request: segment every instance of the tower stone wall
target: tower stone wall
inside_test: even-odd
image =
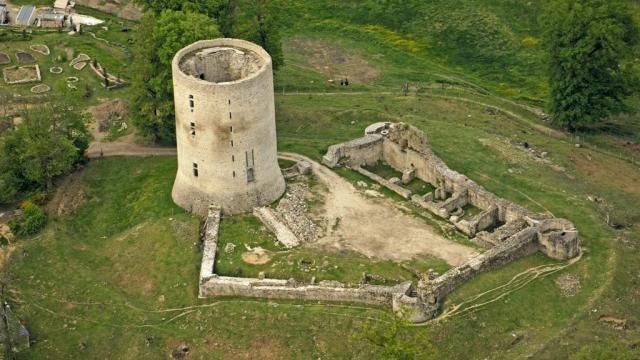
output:
[[[205,215],[212,204],[221,207],[225,213],[238,213],[250,211],[255,207],[269,204],[279,198],[285,190],[285,184],[277,159],[276,133],[272,65],[271,56],[259,46],[243,40],[223,38],[196,42],[180,50],[173,59],[172,69],[176,118],[176,136],[178,155],[178,170],[172,193],[173,200],[180,206],[192,212]]]

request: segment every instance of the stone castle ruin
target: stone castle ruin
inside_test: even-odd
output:
[[[247,41],[233,39],[216,39],[197,42],[184,48],[177,53],[172,64],[176,119],[176,134],[178,158],[178,170],[172,193],[173,200],[184,209],[206,216],[210,203],[220,206],[225,213],[249,212],[255,207],[270,204],[281,196],[286,188],[277,160],[274,95],[271,56],[260,47]]]
[[[421,130],[403,123],[377,123],[366,128],[364,137],[330,147],[322,162],[328,166],[346,165],[378,182],[418,205],[446,219],[475,242],[488,250],[435,278],[420,280],[414,292],[394,296],[393,305],[395,310],[403,313],[414,321],[421,321],[435,316],[444,296],[465,281],[484,271],[495,269],[521,257],[540,251],[552,259],[563,260],[572,258],[580,254],[578,232],[569,220],[554,218],[544,214],[534,213],[514,203],[496,196],[463,175],[450,169],[428,146],[425,135]],[[375,164],[379,161],[383,161],[403,174],[400,181],[389,181],[367,171],[362,166]],[[436,190],[421,196],[413,194],[400,185],[410,181],[415,177],[434,185]],[[478,207],[482,211],[469,219],[460,219],[461,208],[468,204]]]
[[[178,170],[172,194],[174,201],[183,208],[206,217],[202,232],[204,246],[199,285],[199,297],[234,296],[357,302],[391,307],[399,314],[417,323],[435,317],[445,295],[479,273],[497,268],[517,259],[540,251],[552,259],[565,260],[579,255],[579,237],[574,225],[567,220],[533,212],[489,192],[463,175],[452,170],[432,152],[422,131],[404,123],[376,123],[367,128],[362,138],[330,146],[322,161],[326,167],[346,166],[368,177],[417,205],[445,219],[485,250],[439,276],[424,276],[416,285],[410,281],[394,286],[372,285],[364,282],[354,288],[333,280],[304,283],[291,279],[268,279],[263,273],[257,278],[221,276],[214,272],[218,243],[218,230],[222,215],[252,211],[286,248],[299,246],[305,234],[296,228],[301,218],[290,219],[279,217],[269,205],[285,192],[284,174],[287,178],[312,171],[310,163],[299,162],[295,167],[281,171],[277,159],[272,68],[270,56],[259,46],[242,40],[218,39],[197,42],[179,51],[173,61]],[[385,179],[365,169],[381,161],[403,174],[401,178]],[[416,178],[432,185],[435,190],[419,196],[404,186]],[[471,204],[480,212],[464,217],[464,207]]]

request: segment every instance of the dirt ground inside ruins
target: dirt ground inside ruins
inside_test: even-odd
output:
[[[313,171],[319,182],[326,186],[328,190],[321,214],[330,223],[338,226],[329,226],[328,233],[313,245],[338,249],[348,248],[373,258],[397,261],[409,260],[420,255],[431,255],[444,260],[451,265],[455,266],[478,254],[474,249],[446,239],[440,235],[430,226],[423,221],[402,212],[390,199],[366,197],[350,183],[331,170],[303,156],[290,153],[281,153],[280,157],[292,160],[305,160],[312,163]]]

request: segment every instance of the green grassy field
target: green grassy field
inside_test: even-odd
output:
[[[345,340],[360,327],[362,317],[377,317],[388,313],[374,308],[292,303],[242,299],[197,300],[196,296],[199,256],[196,219],[173,205],[168,195],[175,168],[174,158],[131,159],[113,158],[90,164],[82,176],[88,187],[86,198],[73,216],[54,220],[42,235],[22,242],[13,256],[5,280],[17,313],[26,321],[37,343],[20,358],[39,358],[45,354],[59,358],[75,357],[80,342],[87,342],[86,357],[158,358],[183,342],[189,344],[194,354],[214,353],[221,358],[251,356],[248,349],[268,348],[274,358],[308,358],[310,354],[330,358],[369,358],[371,349]],[[550,211],[573,220],[580,230],[587,251],[580,262],[559,273],[536,280],[498,300],[469,313],[412,331],[429,331],[440,353],[447,358],[515,357],[532,353],[541,358],[560,358],[584,346],[593,335],[629,344],[639,340],[633,330],[617,331],[598,321],[602,313],[636,321],[634,284],[635,275],[626,270],[638,264],[632,251],[637,243],[637,228],[617,233],[606,225],[594,204],[586,200],[586,194],[596,193],[617,205],[632,209],[638,193],[617,190],[596,175],[584,176],[580,167],[567,167],[565,174],[529,159],[513,164],[499,151],[483,144],[477,139],[505,135],[483,129],[484,122],[493,119],[478,109],[478,119],[473,125],[421,117],[411,121],[428,132],[435,151],[453,166],[498,194],[538,211]],[[519,261],[468,282],[446,299],[445,308],[502,284],[528,268],[555,263],[539,254]],[[563,298],[554,280],[565,271],[579,277],[582,287],[576,297]],[[436,112],[444,105],[456,117],[452,103],[402,98],[396,111],[403,107],[429,108]],[[582,150],[556,140],[547,140],[546,147],[553,150],[553,160],[578,155]],[[327,103],[308,101],[309,116],[316,116],[319,108],[341,107],[338,99],[321,98]],[[284,135],[308,121],[300,117],[295,127],[279,122]],[[290,335],[291,329],[302,329],[314,337]],[[503,118],[499,128],[508,131],[509,118]],[[450,144],[454,133],[465,146]],[[155,337],[152,345],[145,346],[146,335]],[[529,130],[531,139],[547,138]],[[627,244],[614,241],[617,236],[628,239]],[[467,113],[474,109],[462,107],[456,111]],[[309,151],[306,146],[287,150]],[[519,170],[513,173],[506,171],[508,166]],[[624,163],[614,163],[616,167],[624,168]],[[288,145],[286,136],[280,142]],[[514,344],[512,333],[519,339]]]
[[[619,136],[583,134],[579,140],[546,126],[527,106],[545,104],[546,93],[537,22],[541,2],[493,1],[405,2],[400,13],[368,8],[359,2],[321,2],[281,0],[286,65],[276,74],[278,150],[297,152],[319,160],[329,145],[361,136],[364,126],[377,121],[405,121],[425,130],[434,152],[455,169],[496,194],[534,210],[569,219],[579,228],[585,252],[580,261],[558,272],[536,277],[531,268],[558,265],[540,254],[528,257],[469,281],[445,299],[444,312],[460,303],[462,311],[441,321],[407,330],[428,332],[443,359],[571,358],[576,352],[615,345],[632,352],[640,343],[638,324],[640,320],[640,256],[640,170],[632,163],[640,154],[626,141],[637,141],[637,131],[626,121]],[[174,176],[175,158],[113,158],[90,163],[82,175],[86,197],[73,216],[52,219],[42,235],[19,242],[5,268],[6,296],[31,332],[35,344],[18,359],[110,358],[131,359],[164,358],[182,343],[190,345],[190,358],[345,358],[376,359],[375,350],[363,343],[348,341],[367,319],[389,319],[389,310],[344,304],[327,304],[245,299],[197,299],[197,277],[200,258],[197,229],[200,220],[181,211],[168,196]],[[109,70],[126,75],[130,52],[94,40],[87,34],[72,36],[55,33],[35,34],[31,41],[0,43],[0,51],[45,42],[55,53],[62,42],[105,63]],[[61,95],[70,96],[81,109],[103,98],[131,98],[131,87],[106,93],[86,68],[79,77],[96,91],[89,101],[67,92],[61,79],[73,71],[67,67],[61,76],[47,73],[55,58],[38,56],[45,81]],[[256,227],[254,219],[240,217],[223,224],[221,242],[244,238],[266,247],[273,239]],[[121,32],[114,17],[108,30],[92,29],[100,36],[125,47],[130,34]],[[568,273],[580,280],[580,289],[574,297],[564,297],[555,280]],[[475,296],[503,285],[514,278],[532,280],[511,292],[498,289],[474,301]],[[398,278],[410,275],[384,263],[364,264]],[[525,141],[538,152],[548,152],[547,161],[541,161],[522,150]],[[627,320],[626,328],[618,330],[601,320],[609,317]],[[2,83],[0,92],[26,94],[30,86],[8,87]],[[347,76],[353,84],[346,88],[327,81]],[[364,180],[342,168],[338,173],[353,181]],[[355,263],[366,260],[353,255],[339,261]],[[411,83],[408,96],[402,96],[402,84]],[[356,279],[356,272],[331,275]],[[587,141],[587,147],[575,148],[575,141]],[[587,199],[596,196],[605,200],[597,204]]]

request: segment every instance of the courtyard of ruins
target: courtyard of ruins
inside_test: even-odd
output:
[[[515,204],[497,197],[450,168],[430,151],[425,133],[407,124],[377,123],[366,128],[364,137],[329,147],[322,164],[300,155],[286,152],[279,157],[296,164],[282,171],[287,178],[307,177],[302,181],[290,182],[284,196],[277,205],[255,208],[253,213],[273,235],[270,241],[278,241],[283,249],[271,249],[226,241],[219,244],[221,221],[224,225],[222,209],[212,204],[202,229],[203,255],[200,273],[200,296],[236,296],[362,302],[369,304],[391,306],[397,314],[415,322],[423,322],[437,316],[443,299],[448,293],[479,273],[501,267],[510,262],[539,251],[555,260],[567,260],[580,256],[578,232],[570,221],[531,212]],[[416,271],[409,278],[391,281],[375,273],[362,272],[359,282],[341,282],[340,278],[330,277],[331,256],[324,256],[321,264],[318,257],[293,261],[290,256],[271,263],[273,253],[294,251],[310,247],[332,250],[337,257],[342,250],[354,251],[369,258],[397,262],[412,260],[426,255],[445,261],[449,267],[443,275],[431,269]],[[446,238],[417,214],[403,200],[427,211],[443,222],[449,222],[475,246],[455,242],[452,237]],[[372,185],[362,180],[350,183],[331,169],[342,166],[369,179]],[[228,256],[237,251],[243,252],[240,258],[246,264],[263,266],[257,275],[244,269],[240,263],[227,260]],[[387,179],[364,168],[379,169],[381,162],[387,176],[395,170],[401,178],[394,177]],[[423,182],[415,194],[403,185],[412,184],[416,178]],[[395,201],[380,192],[382,186],[400,199]],[[289,274],[278,268],[286,263],[293,272]],[[301,269],[309,276],[295,276]]]

